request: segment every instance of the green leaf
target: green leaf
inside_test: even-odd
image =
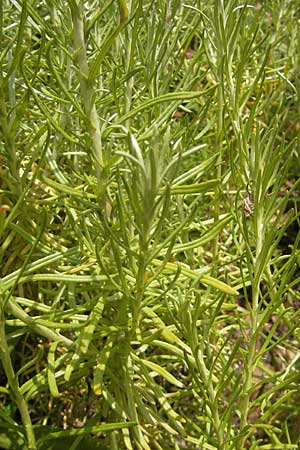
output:
[[[142,359],[139,361],[156,373],[165,379],[170,383],[178,387],[179,388],[184,388],[184,384],[177,379],[170,373],[164,368],[153,362],[148,360]]]
[[[127,422],[123,422],[107,423],[99,425],[90,426],[86,426],[83,428],[70,429],[61,431],[53,432],[50,433],[44,437],[40,438],[39,442],[41,443],[47,441],[55,439],[59,439],[72,436],[81,436],[89,434],[105,433],[117,430],[124,428],[129,428],[133,426],[137,425],[137,423],[133,421],[129,421]]]
[[[50,346],[49,352],[48,355],[48,372],[47,370],[48,378],[48,383],[51,394],[54,397],[59,397],[60,395],[59,391],[58,390],[55,375],[55,353],[58,343],[59,342],[53,342]]]
[[[180,263],[174,263],[168,262],[170,263],[165,264],[163,271],[170,271],[173,273],[177,271],[177,266],[180,265],[181,270],[181,274],[192,280],[198,280],[202,283],[209,286],[213,287],[227,294],[232,295],[239,295],[238,291],[220,280],[210,276],[189,268],[185,265]],[[154,259],[152,262],[157,266],[161,265],[162,263],[161,261]],[[203,269],[200,270],[203,271]]]

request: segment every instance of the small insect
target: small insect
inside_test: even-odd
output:
[[[255,206],[252,194],[248,192],[248,194],[243,200],[243,210],[244,216],[248,218],[249,217],[253,216]]]

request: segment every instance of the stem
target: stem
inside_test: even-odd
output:
[[[140,337],[140,329],[139,325],[140,313],[142,301],[144,297],[145,285],[145,261],[146,261],[144,248],[143,250],[142,245],[140,251],[138,262],[138,271],[136,283],[136,295],[134,301],[133,309],[132,332],[132,337],[137,336],[138,340]]]
[[[240,408],[241,414],[241,421],[240,430],[243,431],[247,425],[248,421],[248,417],[250,400],[251,389],[253,381],[253,374],[255,369],[256,363],[255,363],[258,340],[257,329],[259,321],[259,289],[261,278],[256,276],[259,265],[260,256],[263,245],[264,233],[263,212],[261,209],[257,212],[256,229],[256,247],[253,271],[254,275],[254,282],[252,286],[252,308],[250,316],[251,324],[251,334],[248,349],[248,356],[245,368],[245,374],[244,383],[241,396],[241,404]],[[244,446],[247,436],[243,436],[239,440],[238,448],[244,448]]]
[[[224,59],[224,55],[226,51],[226,44],[220,37],[218,31],[220,27],[219,20],[222,24],[226,22],[223,1],[217,0],[214,6],[215,11],[220,11],[223,13],[216,15],[214,12],[215,21],[214,25],[217,39],[217,46],[216,55],[217,59],[216,76],[218,85],[217,92],[217,106],[218,108],[217,113],[216,136],[216,151],[218,154],[218,158],[216,164],[216,175],[217,179],[221,180],[222,174],[222,144],[224,129],[224,111],[225,107],[224,102],[223,88],[222,83],[223,79]],[[213,245],[213,275],[217,276],[217,270],[219,254],[219,236],[217,235],[214,240]],[[214,219],[216,223],[219,220],[220,208],[220,189],[217,185],[215,189],[214,210]]]
[[[15,145],[15,136],[12,130],[9,122],[7,118],[9,114],[7,109],[6,102],[4,94],[2,87],[0,89],[0,130],[2,133],[5,144],[6,150],[7,160],[9,169],[14,181],[14,185],[16,188],[17,194],[20,195],[22,191],[20,178],[18,170],[18,163],[16,150]]]
[[[135,43],[135,39],[133,39],[133,33],[131,28],[127,28],[126,31],[127,34],[126,39],[126,65],[125,67],[126,73],[129,73],[132,67],[133,63],[133,58]],[[131,108],[133,88],[134,84],[134,75],[127,80],[126,86],[125,105],[125,114],[129,113]],[[129,131],[130,127],[131,120],[129,117],[124,124]],[[124,7],[125,1],[120,0],[120,11],[122,3]],[[128,8],[131,10],[131,0]],[[128,9],[127,14],[128,16]],[[122,19],[122,13],[121,16]]]
[[[79,69],[79,78],[81,94],[87,120],[87,128],[92,144],[92,152],[94,157],[96,169],[96,174],[100,191],[100,203],[102,203],[104,190],[106,185],[106,180],[104,174],[104,159],[102,145],[102,138],[101,134],[100,123],[95,104],[96,93],[92,81],[89,80],[89,70],[85,38],[85,25],[82,1],[77,8],[71,8],[73,27],[73,37],[74,43],[75,61]]]
[[[11,395],[13,399],[16,403],[19,410],[26,433],[27,437],[28,445],[28,450],[37,450],[36,442],[33,428],[27,404],[26,404],[25,400],[20,391],[18,380],[13,368],[12,362],[10,356],[9,349],[6,337],[5,328],[5,319],[3,311],[1,312],[0,327],[0,347],[1,359],[6,376],[12,393]]]
[[[207,368],[203,357],[201,351],[198,350],[195,355],[195,356],[201,377],[204,382],[207,389],[208,394],[210,402],[210,407],[212,418],[212,422],[216,435],[218,442],[218,450],[224,450],[224,441],[223,428],[221,423],[218,409],[218,405],[216,403],[216,395],[213,383],[209,372]]]
[[[218,87],[218,116],[217,120],[216,141],[216,150],[218,153],[218,158],[216,164],[216,178],[221,180],[222,174],[222,141],[224,124],[223,121],[223,117],[224,105],[222,88],[221,83]],[[217,274],[217,269],[219,253],[219,235],[218,233],[214,240],[213,247],[213,262],[214,260],[213,269],[213,275],[216,276]],[[218,184],[215,189],[214,218],[216,224],[219,220],[220,210],[220,189]]]

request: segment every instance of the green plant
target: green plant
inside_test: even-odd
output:
[[[200,2],[129,1],[85,2],[78,0],[26,1],[1,2],[0,113],[2,167],[0,218],[1,248],[1,317],[0,328],[1,374],[0,445],[4,448],[50,449],[61,448],[154,449],[296,449],[299,442],[297,405],[292,398],[298,393],[298,291],[299,242],[298,185],[292,166],[298,164],[299,94],[299,47],[296,2],[249,3],[239,4],[236,0]]]

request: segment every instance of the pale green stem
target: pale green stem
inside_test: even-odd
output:
[[[127,40],[126,57],[126,72],[129,73],[131,69],[132,65],[134,48],[134,41],[132,38],[132,29],[128,27],[127,30],[127,37],[126,42]],[[132,97],[132,92],[134,84],[134,78],[133,76],[128,79],[126,88],[125,105],[125,114],[126,114],[130,111],[131,107]],[[130,127],[130,119],[127,119],[126,124],[127,129],[131,128]],[[131,0],[129,3],[129,10],[131,10]]]
[[[217,438],[219,446],[218,447],[219,450],[224,450],[224,441],[223,428],[220,419],[219,414],[218,407],[216,403],[216,395],[214,387],[211,376],[207,368],[203,357],[200,351],[197,351],[197,358],[198,366],[202,379],[203,379],[208,392],[208,394],[210,401],[210,407],[212,418],[213,425]]]
[[[216,164],[216,178],[221,180],[222,172],[222,145],[223,129],[224,125],[223,120],[224,102],[222,89],[221,84],[218,87],[218,116],[217,120],[216,141],[216,151],[218,154],[218,158]],[[213,275],[216,276],[217,275],[217,271],[219,251],[219,235],[217,235],[214,240],[213,247],[213,258],[214,262],[213,271]],[[214,205],[214,219],[216,223],[219,221],[220,209],[220,195],[219,186],[216,186],[214,196],[215,194]]]
[[[102,141],[100,123],[95,104],[96,93],[92,81],[88,80],[89,74],[89,70],[85,38],[85,24],[83,14],[83,12],[78,13],[79,10],[84,11],[81,3],[77,11],[72,8],[73,31],[75,59],[77,66],[79,69],[79,78],[81,94],[87,119],[87,126],[92,145],[93,156],[95,160],[96,172],[100,191],[104,191],[106,181],[103,175],[104,162],[102,146]]]
[[[27,404],[26,404],[25,400],[20,391],[18,380],[13,368],[12,362],[10,356],[9,349],[6,337],[5,328],[5,321],[4,314],[2,311],[0,322],[0,351],[2,364],[6,375],[11,392],[12,397],[16,403],[19,410],[26,433],[27,437],[28,445],[28,450],[37,450],[36,442],[33,428]]]
[[[254,282],[252,286],[252,308],[250,316],[251,324],[251,332],[248,350],[248,355],[245,367],[245,375],[243,388],[241,398],[241,405],[240,409],[241,413],[241,424],[240,428],[242,433],[248,423],[248,417],[250,401],[251,389],[253,382],[253,375],[256,365],[255,361],[258,341],[257,329],[259,322],[259,290],[261,278],[256,278],[257,271],[259,268],[259,262],[263,244],[264,235],[263,212],[261,210],[257,212],[256,232],[256,255],[253,262]],[[239,448],[244,448],[246,437],[244,436],[239,441]]]
[[[21,190],[21,185],[20,178],[17,166],[18,166],[16,149],[15,146],[15,137],[7,118],[8,118],[8,113],[4,93],[2,88],[0,88],[0,130],[2,133],[3,139],[5,143],[6,151],[8,162],[8,166],[10,170],[12,176],[14,180],[14,185],[16,186],[17,192],[20,196]]]
[[[145,275],[146,271],[145,262],[146,258],[145,257],[145,252],[142,246],[140,248],[140,252],[138,260],[138,270],[136,284],[136,294],[134,300],[133,310],[132,327],[132,336],[133,340],[136,336],[140,340],[140,329],[139,325],[140,317],[140,313],[142,301],[144,297],[145,287]]]

